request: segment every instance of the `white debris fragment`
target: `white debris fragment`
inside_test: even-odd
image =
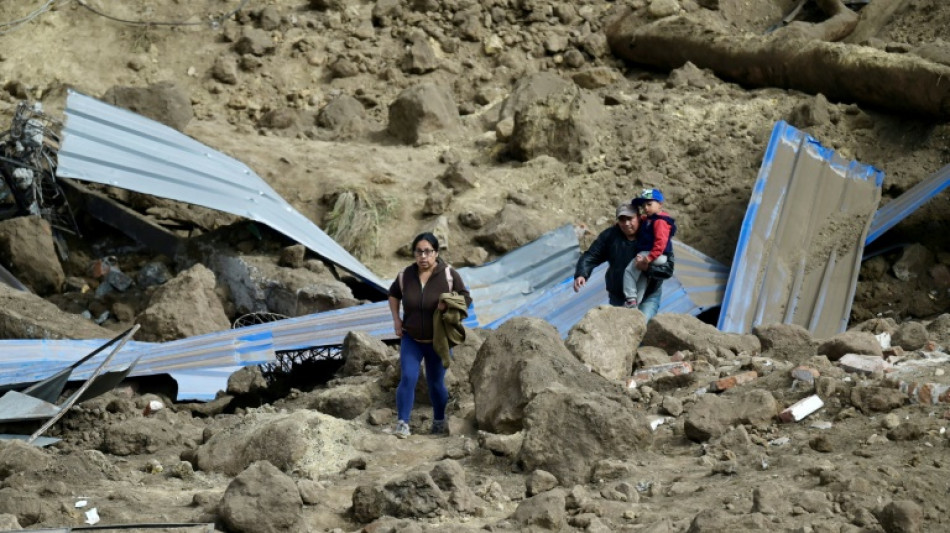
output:
[[[86,524],[93,525],[99,522],[100,518],[97,511],[97,508],[93,508],[85,513],[86,518],[85,521]]]
[[[85,507],[88,503],[88,501],[86,500],[80,500],[75,503],[75,508],[80,508]]]
[[[882,349],[886,349],[891,347],[891,335],[885,331],[881,333],[874,336],[878,341]]]
[[[779,418],[785,422],[796,422],[801,420],[824,406],[824,403],[818,395],[812,395],[797,402],[780,413]]]

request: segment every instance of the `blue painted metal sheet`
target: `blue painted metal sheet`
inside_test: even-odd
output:
[[[748,332],[757,324],[788,323],[802,325],[819,339],[844,331],[848,320],[864,245],[871,219],[879,202],[884,174],[879,169],[846,159],[820,144],[816,139],[781,121],[774,127],[741,229],[738,244],[723,301],[718,329],[729,332]]]
[[[725,265],[678,241],[673,240],[676,263],[674,276],[664,282],[659,313],[679,313],[696,315],[706,310],[720,305],[729,270]],[[572,327],[592,308],[609,304],[605,283],[606,263],[593,271],[585,287],[575,294],[573,290],[573,273],[556,285],[529,302],[486,326],[492,330],[514,316],[529,316],[541,318],[553,324],[562,337],[566,337]]]
[[[947,188],[950,183],[950,165],[947,165],[926,179],[915,185],[898,197],[888,202],[876,212],[871,224],[865,244],[869,244],[895,225],[915,211],[925,203]]]
[[[58,176],[104,184],[207,207],[244,217],[267,225],[295,240],[319,255],[347,270],[380,290],[384,290],[382,280],[281,197],[246,165],[206,146],[173,129],[129,111],[115,107],[73,91],[68,92],[62,147],[58,151]]]

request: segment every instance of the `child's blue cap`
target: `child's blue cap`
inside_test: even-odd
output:
[[[661,191],[655,188],[648,188],[642,190],[640,194],[630,202],[635,205],[640,205],[648,201],[653,200],[663,204],[664,200],[664,197]]]

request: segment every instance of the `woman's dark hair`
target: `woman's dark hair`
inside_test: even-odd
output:
[[[423,240],[427,241],[433,248],[437,253],[439,250],[439,242],[437,238],[433,233],[429,232],[425,232],[418,235],[413,239],[411,247],[414,252],[419,242]]]

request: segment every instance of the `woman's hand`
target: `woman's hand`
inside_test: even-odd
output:
[[[396,316],[393,320],[394,328],[394,332],[397,337],[402,338],[403,328],[402,320]]]
[[[437,307],[439,311],[444,312],[447,308],[445,301],[441,300],[440,300]]]

